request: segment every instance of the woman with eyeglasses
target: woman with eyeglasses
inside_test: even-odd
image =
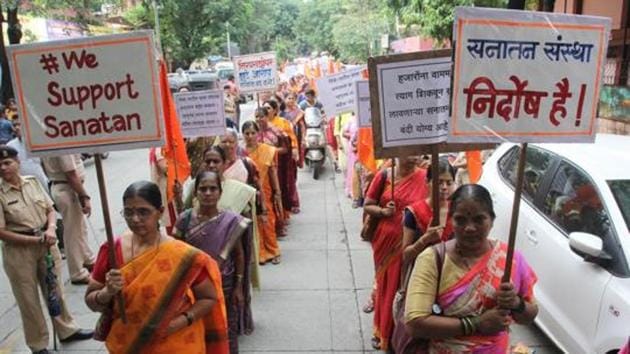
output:
[[[250,323],[242,326],[251,330],[241,332],[249,334],[253,328],[250,310],[245,296],[249,297],[249,268],[245,253],[249,240],[245,236],[251,221],[233,212],[226,210],[222,210],[217,206],[222,193],[220,176],[215,172],[201,171],[195,179],[194,193],[199,204],[183,212],[179,217],[176,223],[176,237],[197,248],[202,250],[211,256],[219,265],[222,278],[222,287],[225,298],[228,323],[228,331],[231,354],[238,353],[239,318],[247,318]]]
[[[89,308],[102,314],[95,333],[95,339],[104,340],[109,353],[229,353],[224,297],[221,288],[221,276],[217,263],[205,253],[199,250],[160,232],[159,220],[164,210],[159,187],[152,182],[140,181],[130,185],[124,192],[122,213],[129,229],[115,240],[114,251],[117,265],[110,264],[108,258],[109,249],[107,242],[101,246],[84,299]],[[125,308],[126,324],[122,321],[116,301],[118,293],[123,295]]]

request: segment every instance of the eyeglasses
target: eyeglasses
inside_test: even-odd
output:
[[[126,208],[120,211],[121,216],[125,218],[126,219],[132,219],[136,214],[140,220],[144,220],[148,218],[148,217],[152,215],[153,211],[152,209],[144,208],[130,209],[132,208]]]

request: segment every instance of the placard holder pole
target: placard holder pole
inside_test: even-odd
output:
[[[261,107],[260,103],[260,99],[259,92],[257,92],[256,95],[257,104],[257,108],[260,108]]]
[[[439,152],[438,154],[439,147],[434,143],[431,147],[431,169],[432,177],[431,175],[432,195],[432,205],[433,215],[432,219],[431,226],[440,226],[440,199],[439,201],[440,194],[439,187],[440,189],[439,174]]]
[[[97,177],[104,221],[108,247],[108,261],[112,269],[118,269],[119,267],[116,260],[115,253],[115,247],[108,203],[106,187],[105,183],[101,157],[100,153],[94,154]],[[118,303],[121,320],[125,325],[127,322],[124,299],[122,292],[119,292],[116,297],[116,302]]]
[[[517,172],[517,176],[512,211],[506,259],[506,265],[502,279],[502,283],[510,282],[512,263],[515,245],[516,233],[518,225],[521,197],[523,186],[524,172],[527,150],[527,143],[521,143]]]
[[[396,158],[392,158],[392,164],[391,168],[392,172],[391,179],[391,201],[394,202],[395,198],[395,185],[396,171],[395,173],[396,167]]]

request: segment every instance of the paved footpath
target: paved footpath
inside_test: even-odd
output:
[[[254,334],[240,338],[240,353],[353,353],[374,352],[371,347],[372,317],[359,310],[368,297],[372,284],[373,266],[370,246],[359,239],[361,209],[351,209],[350,201],[343,196],[342,179],[326,170],[316,182],[305,172],[300,174],[299,188],[303,212],[292,217],[287,237],[281,239],[282,261],[280,265],[265,265],[262,269],[262,289],[253,292]],[[145,151],[114,152],[106,162],[106,175],[110,196],[119,196],[130,181],[148,178],[147,155]],[[0,353],[29,353],[24,341],[18,312],[4,272],[0,270]],[[88,327],[94,324],[98,316],[85,307],[83,300],[84,288],[70,285],[66,276],[66,292],[70,308],[79,324]],[[557,351],[535,327],[515,326],[512,343],[522,342],[538,353],[556,353]],[[60,353],[99,353],[106,352],[101,342],[86,341],[60,346]],[[94,234],[89,237],[95,251],[97,244],[104,241],[104,237],[98,198],[93,198],[94,211],[91,220]],[[110,200],[115,232],[121,232],[125,225],[118,213],[122,203],[117,198]],[[93,166],[88,166],[88,182],[93,196],[97,194]]]

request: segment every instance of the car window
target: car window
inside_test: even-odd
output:
[[[568,234],[572,232],[586,232],[604,238],[610,232],[610,219],[603,205],[596,187],[585,173],[568,163],[562,161],[552,181],[548,192],[545,197],[543,204],[544,211],[562,230]]]
[[[611,180],[607,182],[615,199],[624,218],[626,224],[626,228],[630,229],[630,180]]]
[[[527,148],[527,155],[524,174],[523,196],[532,201],[541,185],[543,177],[553,162],[553,156],[550,152],[534,147]],[[502,176],[514,187],[516,183],[518,161],[519,157],[519,151],[518,147],[513,147],[499,162],[499,166]]]

